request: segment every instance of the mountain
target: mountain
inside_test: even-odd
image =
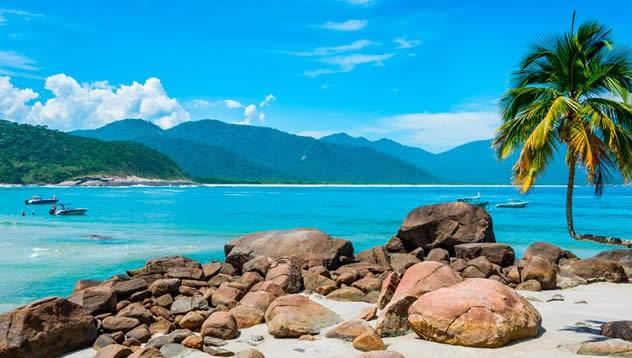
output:
[[[383,139],[372,141],[362,137],[352,137],[344,133],[340,133],[324,137],[319,140],[326,142],[369,148],[391,155],[425,170],[446,183],[457,184],[507,184],[511,183],[512,168],[519,156],[519,152],[515,152],[512,156],[502,161],[498,161],[492,148],[492,140],[473,141],[438,154],[434,154],[419,148],[404,145],[388,139]],[[565,151],[561,150],[557,155],[544,174],[536,183],[541,184],[567,184],[568,169],[564,161]],[[585,183],[587,176],[582,171],[577,171],[576,183]],[[619,182],[620,178],[614,177],[610,182]]]
[[[141,143],[167,154],[189,174],[202,179],[213,180],[219,178],[228,181],[300,182],[413,184],[438,183],[437,179],[422,169],[390,155],[368,148],[324,142],[313,138],[294,135],[270,128],[230,124],[215,120],[204,120],[184,123],[167,130],[163,130],[147,122],[139,120],[123,120],[95,130],[72,132],[78,135],[107,140],[128,140]]]
[[[185,177],[181,169],[168,157],[154,150],[137,143],[125,142],[110,142],[80,137],[39,126],[35,126],[0,120],[0,182],[20,184],[51,183],[58,183],[75,177],[95,175],[106,175],[135,176],[162,179],[181,179]]]

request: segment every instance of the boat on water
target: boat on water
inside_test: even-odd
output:
[[[457,198],[457,202],[462,202],[469,203],[469,204],[485,208],[489,203],[489,201],[481,201],[480,193],[477,193],[477,195],[472,197],[465,197]]]
[[[522,201],[511,199],[509,199],[509,201],[504,203],[500,203],[496,204],[497,209],[498,208],[523,208],[527,207],[528,203],[528,201]]]
[[[78,215],[83,215],[89,210],[86,208],[72,208],[69,204],[65,203],[67,204],[59,204],[59,205],[61,209],[57,208],[58,207],[54,204],[49,212],[50,215],[75,216]]]
[[[28,205],[37,205],[50,204],[54,204],[58,202],[59,201],[54,194],[52,198],[42,198],[44,197],[37,195],[35,195],[30,199],[25,200],[25,204]]]

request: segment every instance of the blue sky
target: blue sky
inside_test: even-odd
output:
[[[611,2],[599,7],[594,1],[552,2],[450,2],[382,0],[186,1],[175,7],[173,1],[0,1],[0,117],[20,122],[37,123],[64,130],[95,127],[123,117],[143,117],[167,128],[183,121],[210,118],[231,122],[268,126],[298,134],[318,136],[343,131],[373,139],[387,137],[436,152],[473,140],[490,138],[499,122],[495,102],[507,85],[509,76],[530,43],[543,34],[568,30],[572,11],[577,8],[578,20],[596,19],[614,28],[615,40],[632,46],[632,24],[627,17],[632,7],[626,2]]]

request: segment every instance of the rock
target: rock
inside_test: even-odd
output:
[[[139,349],[127,357],[130,358],[165,358],[162,354],[158,349],[151,347],[144,347]]]
[[[219,274],[215,275],[212,279],[208,281],[209,286],[212,287],[219,287],[221,284],[232,281],[232,277],[228,275],[219,273],[221,274]]]
[[[150,325],[149,329],[151,334],[167,334],[172,331],[175,327],[174,327],[173,323],[162,317],[156,317],[155,322]]]
[[[312,342],[318,340],[318,338],[314,336],[307,334],[303,335],[302,335],[296,339],[299,341],[308,341]]]
[[[355,255],[355,258],[359,261],[383,266],[387,268],[390,267],[390,260],[385,246],[377,246],[370,249],[365,250],[360,252]]]
[[[363,291],[355,287],[346,286],[329,293],[325,298],[336,301],[357,302],[366,302],[366,296]]]
[[[206,318],[200,313],[195,311],[191,311],[186,314],[183,318],[178,321],[178,325],[182,328],[187,329],[194,331],[200,328],[204,322]]]
[[[376,318],[377,316],[377,308],[376,306],[372,306],[366,308],[359,312],[356,319],[361,319],[366,321],[370,321]]]
[[[165,294],[163,295],[158,297],[154,299],[154,304],[163,307],[168,307],[173,303],[173,299],[171,295],[169,294]]]
[[[559,294],[555,294],[550,298],[545,301],[547,302],[565,301],[564,296],[563,296]]]
[[[159,306],[152,306],[150,310],[150,311],[153,315],[157,317],[161,317],[166,319],[169,321],[173,321],[174,319],[173,314],[172,316],[171,311],[163,307]]]
[[[534,256],[538,256],[548,261],[552,264],[557,264],[561,258],[565,257],[565,251],[558,247],[554,245],[544,242],[535,242],[528,247],[523,256],[523,259],[527,261]]]
[[[165,335],[163,336],[158,336],[153,338],[149,340],[145,346],[146,347],[156,348],[159,349],[164,346],[168,344],[170,344],[171,340],[169,336]]]
[[[359,279],[360,275],[357,271],[353,270],[346,270],[348,271],[340,272],[338,276],[337,278],[336,276],[336,283],[340,285],[350,285],[358,279]]]
[[[194,351],[180,344],[173,343],[169,343],[160,347],[160,353],[166,358],[183,358],[193,353]]]
[[[265,310],[261,310],[249,305],[238,305],[229,311],[234,317],[237,323],[239,329],[247,328],[253,326],[264,323]]]
[[[272,263],[266,275],[266,281],[270,281],[278,285],[287,293],[298,293],[302,287],[302,274],[301,269],[295,260],[286,257],[284,258],[279,258]]]
[[[201,335],[204,337],[209,336],[226,340],[236,338],[239,334],[236,319],[228,312],[214,312],[203,323],[201,330]]]
[[[193,332],[187,329],[177,329],[179,330],[175,330],[168,335],[169,339],[169,343],[180,343],[185,339],[190,336],[194,334]]]
[[[141,302],[152,297],[152,295],[151,291],[147,289],[148,290],[145,290],[133,293],[130,297],[130,301],[135,302]]]
[[[551,262],[544,258],[539,256],[532,256],[528,261],[521,274],[523,281],[534,280],[540,282],[542,290],[549,290],[556,287],[556,279],[557,273]]]
[[[261,335],[250,335],[248,338],[242,341],[252,346],[256,346],[264,342],[265,338]]]
[[[352,343],[353,347],[361,351],[377,351],[385,349],[385,345],[381,338],[373,331],[367,331],[362,334],[354,339]]]
[[[119,281],[114,284],[112,288],[115,292],[118,299],[122,299],[131,296],[133,293],[147,289],[147,284],[142,278],[136,278],[138,279],[133,279],[125,281]]]
[[[614,261],[619,263],[624,269],[628,278],[632,277],[632,249],[614,249],[612,250],[608,250],[601,252],[594,257],[598,258]]]
[[[539,281],[535,280],[529,280],[519,284],[516,286],[516,290],[529,291],[541,291],[542,287]]]
[[[468,264],[466,260],[459,258],[451,262],[450,263],[451,268],[456,272],[461,272],[465,270],[466,267],[467,269]]]
[[[140,323],[149,324],[153,323],[154,318],[151,312],[145,308],[142,304],[138,303],[132,303],[124,308],[124,309],[118,312],[117,317],[124,317],[133,318],[137,319]]]
[[[329,284],[329,285],[318,287],[316,290],[317,293],[321,295],[326,296],[330,293],[338,289],[338,286],[335,284]]]
[[[89,288],[98,286],[104,281],[97,280],[85,279],[81,279],[76,282],[73,292],[74,293]]]
[[[141,325],[136,327],[127,333],[126,336],[129,340],[129,338],[137,340],[141,343],[146,343],[151,337],[151,333],[149,330],[147,325],[143,324]]]
[[[449,260],[450,256],[448,251],[444,249],[440,248],[435,248],[431,250],[430,250],[427,255],[425,259],[427,261],[445,262],[445,263],[449,262]]]
[[[222,305],[226,306],[231,308],[237,305],[238,301],[243,297],[245,287],[241,289],[239,289],[235,286],[233,282],[225,282],[213,293],[212,298],[212,304],[216,307]]]
[[[253,348],[250,348],[236,353],[235,358],[265,358],[265,356],[259,351]]]
[[[256,272],[265,277],[270,266],[270,261],[267,257],[263,256],[257,256],[252,259],[244,263],[242,267],[242,272]]]
[[[331,275],[329,271],[325,266],[319,265],[320,266],[315,266],[311,267],[306,271],[310,272],[315,273],[322,276],[327,278],[331,278]]]
[[[242,276],[239,282],[246,286],[246,290],[248,290],[254,286],[256,284],[263,281],[264,277],[260,274],[257,272],[252,271],[250,272],[245,272]]]
[[[302,271],[303,282],[304,288],[308,290],[315,291],[320,287],[332,285],[336,285],[336,282],[326,277],[308,270]]]
[[[222,267],[220,271],[220,273],[225,274],[232,276],[238,273],[236,268],[234,266],[227,262],[223,262],[225,263],[222,263]]]
[[[393,295],[393,299],[405,295],[411,295],[418,297],[424,294],[438,289],[444,287],[448,287],[461,282],[463,280],[453,271],[449,265],[437,262],[422,262],[411,267],[406,271]]]
[[[150,260],[146,262],[145,266],[140,269],[127,271],[128,275],[133,276],[140,276],[153,275],[157,274],[162,275],[166,274],[170,268],[179,267],[185,267],[201,269],[201,266],[199,262],[193,260],[183,256],[169,256]]]
[[[169,278],[167,279],[159,279],[155,281],[150,285],[149,290],[152,292],[153,296],[158,297],[167,294],[177,295],[181,282],[181,280],[176,278]]]
[[[121,331],[125,333],[131,330],[137,326],[140,325],[140,321],[135,318],[115,316],[111,316],[106,318],[102,322],[102,326],[106,331],[113,332]]]
[[[217,347],[209,346],[205,346],[203,349],[204,352],[209,354],[213,356],[216,356],[229,357],[234,355],[234,352],[231,351],[226,349]]]
[[[378,308],[382,309],[390,302],[392,298],[394,293],[398,286],[401,278],[399,273],[395,272],[390,272],[383,281],[381,287],[379,295],[376,303]]]
[[[125,358],[132,354],[132,350],[125,346],[117,344],[113,344],[104,347],[97,352],[94,358]]]
[[[628,357],[632,356],[632,342],[630,342],[618,339],[607,339],[609,340],[593,341],[583,343],[577,353],[579,355],[602,356],[624,357]]]
[[[604,281],[618,283],[628,283],[628,278],[623,267],[618,263],[614,261],[597,258],[590,258],[587,259],[575,261],[565,265],[560,268],[561,271],[571,273],[589,281]]]
[[[219,347],[224,346],[228,343],[222,339],[208,336],[207,336],[203,338],[203,341],[204,345],[211,346]]]
[[[600,334],[608,337],[622,339],[628,341],[632,341],[632,321],[613,321],[605,323],[601,327]]]
[[[443,343],[473,347],[495,348],[504,346],[512,340],[535,337],[541,326],[542,319],[538,311],[525,299],[512,289],[493,280],[479,279],[471,279],[450,287],[428,293],[420,297],[409,309],[408,320],[411,328],[423,339]]]
[[[522,282],[520,272],[517,266],[513,264],[507,271],[506,277],[509,282],[515,283],[517,284]]]
[[[387,243],[385,246],[387,252],[392,253],[405,253],[410,251],[415,248],[414,247],[408,246],[406,246],[405,242],[400,238],[396,236],[393,236]]]
[[[510,266],[514,263],[515,257],[515,252],[509,245],[497,243],[483,242],[485,243],[474,243],[462,244],[454,246],[456,257],[469,261],[478,257],[485,257],[489,262],[505,267]]]
[[[193,267],[174,267],[168,269],[166,273],[166,277],[171,278],[183,279],[200,280],[204,279],[204,273],[201,268]]]
[[[214,276],[219,273],[222,267],[222,262],[216,261],[214,262],[210,262],[212,263],[202,265],[202,267],[203,273],[206,279],[209,280]]]
[[[252,291],[248,293],[244,296],[240,302],[240,305],[246,306],[250,306],[259,310],[265,312],[273,300],[278,297],[278,296],[270,292],[261,290],[262,291]]]
[[[108,334],[100,334],[94,342],[92,346],[93,349],[98,351],[99,350],[104,347],[111,344],[117,344],[117,342]]]
[[[259,232],[240,237],[229,242],[225,246],[226,261],[240,270],[244,263],[258,256],[263,256],[274,260],[285,256],[289,253],[306,261],[313,260],[319,260],[329,269],[334,269],[340,265],[340,256],[353,257],[353,247],[350,241],[334,238],[317,229],[295,229],[293,230],[279,230]]]
[[[415,256],[405,253],[392,253],[390,256],[390,266],[394,272],[402,273],[405,272],[409,267],[422,261]]]
[[[351,342],[357,337],[366,332],[375,332],[371,325],[365,320],[355,319],[357,320],[352,320],[343,322],[334,327],[328,331],[325,335],[328,338],[340,339],[346,341]]]
[[[204,346],[203,342],[203,338],[200,336],[195,335],[191,335],[184,339],[181,343],[183,346],[192,349],[198,350],[202,350]]]
[[[401,354],[396,352],[390,351],[373,351],[369,352],[363,353],[354,357],[355,358],[406,358]]]
[[[68,297],[68,300],[81,306],[92,315],[109,312],[114,312],[117,304],[117,299],[116,295],[112,289],[108,287],[94,287],[81,290]]]
[[[408,316],[408,311],[411,305],[416,301],[417,297],[412,295],[404,294],[394,298],[380,313],[376,325],[377,334],[381,337],[388,337],[404,335],[409,331]]]
[[[184,314],[194,310],[204,310],[208,309],[208,302],[203,297],[197,296],[191,297],[179,297],[175,300],[171,306],[171,314],[177,315],[178,314]]]
[[[404,220],[397,234],[405,245],[413,248],[420,247],[429,250],[436,247],[440,247],[450,250],[456,245],[468,243],[487,242],[495,242],[491,217],[483,208],[460,202],[453,202],[419,207],[410,212]]]
[[[334,312],[302,295],[294,294],[279,297],[272,302],[265,313],[265,320],[270,334],[277,338],[282,338],[287,337],[296,338],[306,334],[318,334],[321,329],[335,324],[341,321],[341,318]]]
[[[275,283],[270,281],[264,281],[255,285],[251,288],[250,292],[254,292],[263,291],[268,292],[278,297],[284,295],[285,293],[281,287]]]

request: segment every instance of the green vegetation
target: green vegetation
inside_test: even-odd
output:
[[[0,182],[20,184],[57,183],[72,178],[93,175],[135,175],[141,177],[167,179],[182,179],[184,175],[174,162],[166,156],[140,144],[128,142],[106,142],[72,135],[58,131],[50,130],[45,127],[20,124],[0,120]]]
[[[632,241],[593,235],[580,235],[575,232],[572,213],[572,200],[576,166],[586,168],[589,183],[594,185],[596,194],[600,194],[610,172],[619,171],[627,183],[632,177],[632,108],[625,100],[632,85],[632,74],[628,50],[614,45],[611,36],[611,30],[596,22],[586,22],[574,31],[574,14],[571,31],[562,35],[553,35],[534,45],[514,75],[514,88],[509,89],[501,99],[502,116],[504,123],[499,129],[494,144],[499,158],[506,158],[517,149],[522,148],[514,169],[514,183],[520,185],[523,191],[528,191],[552,160],[560,144],[567,149],[566,160],[569,169],[566,205],[568,230],[571,238],[632,247]]]

